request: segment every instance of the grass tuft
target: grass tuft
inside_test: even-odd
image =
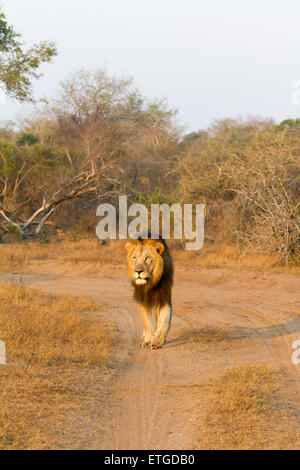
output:
[[[85,238],[78,240],[65,240],[54,241],[46,245],[31,241],[26,242],[0,245],[0,272],[17,271],[23,272],[40,271],[45,261],[53,263],[52,270],[61,268],[64,272],[73,271],[76,265],[79,272],[95,273],[104,265],[126,266],[126,253],[123,241],[109,241],[102,246],[95,238]],[[276,256],[248,253],[240,247],[223,243],[206,243],[201,251],[186,251],[182,242],[177,240],[170,240],[169,244],[176,268],[191,268],[204,267],[213,268],[253,269],[263,271],[267,270],[299,272],[299,267],[284,268],[279,265],[279,261]]]
[[[113,329],[102,320],[100,314],[105,306],[82,297],[60,296],[47,295],[21,285],[2,283],[0,287],[0,338],[6,343],[7,353],[7,365],[0,366],[0,449],[60,448],[63,441],[71,446],[75,429],[71,427],[72,417],[80,414],[88,400],[96,400],[95,392],[86,392],[100,380],[107,367],[112,365],[115,336]],[[76,435],[81,433],[76,429]]]
[[[196,448],[207,449],[271,449],[298,448],[300,443],[297,437],[299,431],[291,429],[291,423],[296,423],[296,414],[291,404],[281,398],[281,380],[279,372],[264,364],[249,364],[230,369],[220,376],[210,387],[212,398],[207,410],[206,419],[207,428],[205,434],[198,440]]]
[[[229,328],[222,328],[211,326],[202,326],[204,327],[192,328],[193,327],[185,328],[181,328],[177,335],[177,341],[181,344],[194,344],[198,346],[216,346],[224,342],[230,341],[234,339],[232,332]]]

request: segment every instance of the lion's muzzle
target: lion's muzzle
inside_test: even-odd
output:
[[[138,267],[136,268],[135,269],[135,274],[134,272],[135,281],[137,285],[143,285],[147,284],[149,276],[148,272],[142,267]]]

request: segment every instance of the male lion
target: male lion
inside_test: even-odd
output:
[[[167,246],[164,240],[147,239],[129,240],[125,246],[128,253],[128,273],[134,288],[134,298],[138,302],[142,316],[144,325],[144,329],[142,339],[142,347],[150,347],[153,349],[161,348],[164,343],[170,327],[172,313],[171,296],[171,292],[173,281],[173,267],[171,257]],[[154,310],[155,326],[155,331],[153,336],[151,318],[152,310]]]

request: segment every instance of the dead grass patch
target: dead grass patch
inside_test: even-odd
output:
[[[244,269],[253,269],[261,271],[271,270],[277,272],[300,272],[299,267],[295,266],[284,267],[280,265],[279,258],[273,255],[255,253],[247,251],[241,247],[223,242],[215,243],[205,243],[203,249],[199,251],[186,251],[182,243],[174,241],[170,241],[172,253],[175,263],[180,266],[193,267],[221,268]]]
[[[176,340],[179,344],[183,344],[196,345],[200,347],[215,347],[224,342],[232,341],[234,338],[232,331],[228,328],[220,328],[212,326],[202,326],[204,327],[190,328],[181,328],[177,333],[177,340]]]
[[[230,369],[222,375],[210,387],[211,398],[206,417],[207,428],[197,443],[196,448],[203,449],[274,449],[299,448],[300,444],[296,413],[293,403],[289,403],[287,398],[282,396],[283,384],[283,379],[277,371],[264,364],[249,364]]]
[[[107,250],[105,245],[100,245],[97,239],[83,239],[79,240],[64,240],[54,241],[48,244],[43,244],[36,242],[27,241],[20,243],[0,245],[0,271],[5,272],[13,269],[25,272],[30,270],[34,262],[52,261],[66,265],[67,264],[73,266],[80,263],[104,264],[113,262],[111,250]]]
[[[91,387],[100,383],[104,378],[106,368],[113,365],[113,345],[116,337],[112,327],[105,323],[97,313],[101,312],[103,305],[82,297],[60,296],[48,295],[21,285],[0,283],[0,337],[7,345],[7,365],[0,366],[0,449],[58,448],[71,447],[76,434],[81,431],[71,424],[72,420],[84,410],[88,403],[98,399],[91,392]]]
[[[123,241],[109,241],[102,246],[96,238],[84,238],[77,240],[70,240],[66,239],[54,241],[48,244],[43,244],[36,242],[28,242],[0,245],[0,272],[16,271],[29,272],[36,269],[38,264],[41,265],[43,261],[53,261],[58,266],[63,267],[66,271],[74,269],[75,264],[83,268],[85,272],[94,273],[104,265],[113,265],[117,266],[126,264],[126,254]],[[201,251],[190,252],[185,250],[182,242],[171,240],[169,243],[174,261],[176,267],[191,268],[203,267],[245,269],[253,269],[263,271],[268,270],[300,273],[300,268],[295,266],[285,268],[279,265],[279,260],[274,256],[249,253],[239,247],[222,243],[206,243]]]

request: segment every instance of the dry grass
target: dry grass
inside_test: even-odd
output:
[[[34,262],[53,261],[66,265],[68,263],[74,265],[80,263],[104,263],[111,262],[111,251],[106,250],[98,243],[96,239],[83,239],[72,241],[68,240],[54,241],[48,244],[43,244],[36,242],[26,242],[4,245],[0,245],[0,268],[2,272],[13,269],[23,271],[29,271]]]
[[[104,379],[105,369],[112,365],[113,355],[114,334],[111,327],[103,322],[96,313],[101,312],[104,306],[84,298],[78,297],[47,295],[20,285],[1,283],[0,288],[0,337],[7,345],[7,365],[0,366],[0,449],[58,448],[62,446],[73,447],[72,443],[76,434],[80,435],[80,430],[71,425],[73,416],[79,417],[84,411],[88,402],[92,403],[96,399],[91,390],[99,382]]]
[[[56,270],[61,269],[65,272],[74,270],[75,265],[85,273],[97,273],[104,265],[126,265],[126,254],[123,241],[110,241],[103,245],[98,242],[96,238],[84,238],[77,240],[63,240],[53,241],[47,245],[36,242],[28,242],[0,245],[0,272],[17,271],[27,272],[41,270],[44,261],[55,263]],[[277,258],[273,256],[248,253],[237,246],[227,245],[223,243],[216,244],[206,243],[202,251],[186,251],[181,241],[170,241],[169,243],[176,267],[189,268],[205,267],[243,269],[253,269],[263,271],[268,270],[300,273],[300,268],[295,266],[287,268],[281,267]]]
[[[276,449],[299,448],[299,427],[297,423],[296,413],[292,403],[288,403],[286,399],[281,398],[281,390],[283,386],[282,378],[278,372],[263,364],[248,364],[231,369],[224,373],[210,388],[210,392],[214,391],[206,415],[207,427],[205,434],[198,441],[196,447],[202,449]]]
[[[299,267],[293,266],[286,268],[280,265],[279,260],[276,256],[260,254],[247,251],[236,245],[231,245],[224,243],[206,243],[201,251],[186,251],[181,244],[171,241],[170,244],[174,260],[178,266],[195,267],[220,268],[243,269],[254,269],[260,271],[264,271],[269,270],[281,272],[300,272]]]
[[[63,268],[66,272],[68,269],[73,272],[75,265],[87,272],[95,272],[104,265],[117,265],[124,264],[126,259],[126,253],[124,247],[124,243],[119,242],[110,242],[102,246],[96,239],[83,238],[79,240],[65,240],[53,241],[48,244],[43,244],[36,242],[25,242],[12,244],[0,245],[0,272],[10,272],[12,271],[29,272],[37,270],[42,267],[44,262],[53,262],[58,269]]]
[[[195,345],[201,347],[215,347],[225,342],[233,341],[235,338],[231,329],[227,328],[222,328],[211,326],[202,326],[204,327],[193,328],[195,327],[181,328],[175,333],[176,335],[178,344],[188,345],[190,346]]]

